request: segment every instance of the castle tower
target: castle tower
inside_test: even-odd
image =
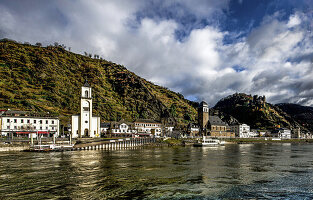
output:
[[[86,137],[90,137],[91,136],[92,126],[92,98],[91,87],[87,81],[87,79],[85,83],[82,87],[81,90],[81,100],[80,117],[79,130],[78,137],[82,137],[82,136]]]
[[[206,130],[209,119],[209,108],[207,103],[203,101],[202,101],[199,106],[198,111],[198,119],[200,131],[200,134],[205,135],[206,135]]]

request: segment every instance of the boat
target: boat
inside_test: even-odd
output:
[[[198,143],[196,143],[192,146],[196,147],[209,146],[217,146],[224,145],[225,143],[225,141],[221,141],[220,139],[209,137],[203,136],[203,141]]]

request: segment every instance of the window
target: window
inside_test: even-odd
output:
[[[88,91],[86,89],[85,93],[85,97],[88,98]]]
[[[10,126],[7,126],[7,129],[10,129]]]
[[[30,120],[28,118],[27,123],[30,123]]]
[[[85,121],[85,123],[88,123],[88,121]]]
[[[17,126],[14,126],[14,129],[17,129]]]
[[[7,123],[10,123],[10,119],[7,119]]]
[[[36,123],[36,120],[34,120],[34,123]]]
[[[52,124],[54,124],[54,120],[52,120]]]
[[[42,130],[42,127],[40,127],[40,130]]]
[[[52,127],[52,130],[54,130],[54,127]]]
[[[48,124],[48,120],[46,120],[46,124]]]
[[[24,123],[24,119],[21,119],[21,123]]]
[[[42,120],[38,121],[41,123],[39,124],[42,124]]]
[[[17,123],[17,119],[14,119],[14,123]]]
[[[48,130],[48,127],[45,127],[46,130]]]

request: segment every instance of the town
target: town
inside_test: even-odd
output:
[[[150,119],[136,119],[133,121],[126,121],[122,119],[119,121],[102,121],[99,116],[93,115],[92,88],[87,81],[81,86],[80,113],[71,116],[71,124],[61,124],[58,116],[54,116],[47,113],[39,113],[30,111],[4,110],[0,110],[0,129],[2,137],[6,137],[10,139],[17,138],[71,138],[69,140],[83,138],[138,138],[142,137],[159,138],[199,138],[203,136],[208,136],[214,138],[271,138],[275,140],[289,139],[293,138],[306,139],[312,138],[311,134],[303,132],[298,128],[291,130],[285,127],[278,127],[272,130],[250,129],[250,125],[237,123],[233,124],[228,124],[220,119],[218,116],[213,116],[209,114],[209,108],[207,103],[203,101],[199,104],[198,111],[198,121],[189,124],[183,128],[179,128],[173,123],[164,123]]]

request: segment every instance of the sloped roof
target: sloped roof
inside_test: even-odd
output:
[[[203,100],[200,104],[200,107],[204,106],[208,106],[208,104],[204,101]]]
[[[87,80],[87,79],[86,77],[84,85],[82,86],[86,87],[90,87],[90,85]]]
[[[228,126],[228,124],[224,122],[217,116],[209,116],[209,122],[212,126],[213,125]]]
[[[150,119],[137,119],[133,122],[146,123],[161,123]]]

